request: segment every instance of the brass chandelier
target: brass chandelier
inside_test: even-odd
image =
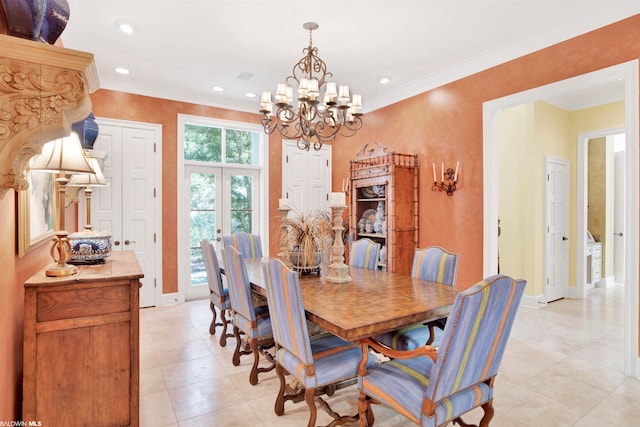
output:
[[[362,96],[355,94],[351,98],[348,85],[339,85],[336,91],[336,83],[326,81],[334,75],[327,71],[326,63],[317,55],[317,48],[312,45],[312,32],[320,26],[314,22],[303,23],[303,28],[309,31],[309,46],[303,50],[304,55],[293,68],[293,74],[287,77],[284,83],[278,83],[275,95],[275,115],[270,91],[262,92],[260,107],[261,121],[265,132],[271,134],[276,129],[283,139],[297,140],[297,148],[308,151],[312,145],[315,151],[320,150],[324,142],[334,140],[336,135],[348,137],[353,136],[362,126]],[[288,83],[292,80],[298,83],[297,109],[293,105],[293,89]]]

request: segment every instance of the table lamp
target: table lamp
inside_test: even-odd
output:
[[[46,272],[47,276],[56,277],[72,275],[77,273],[77,267],[67,263],[71,255],[71,247],[66,229],[65,218],[65,201],[66,185],[69,180],[66,176],[67,173],[82,174],[90,174],[94,172],[85,155],[77,134],[73,131],[70,136],[51,141],[43,146],[42,153],[32,159],[29,169],[59,174],[56,179],[58,212],[58,220],[55,235],[50,252],[55,264],[48,266]]]
[[[94,231],[91,221],[91,199],[93,190],[92,187],[108,186],[108,182],[102,172],[98,160],[92,157],[88,157],[89,162],[95,173],[87,174],[73,174],[66,186],[84,187],[86,203],[86,224],[83,230],[70,234],[68,237],[71,247],[70,264],[91,264],[102,263],[110,255],[112,246],[111,241],[111,232]]]

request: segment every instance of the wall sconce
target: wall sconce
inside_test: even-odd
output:
[[[432,188],[432,192],[437,190],[446,192],[447,196],[452,196],[456,188],[457,179],[459,166],[459,161],[457,161],[455,171],[451,168],[444,169],[444,162],[442,162],[441,167],[441,178],[440,182],[437,181],[436,174],[436,166],[434,161],[433,165],[433,171],[434,179]]]
[[[67,263],[71,255],[71,247],[66,229],[65,218],[65,203],[66,185],[69,180],[65,174],[70,173],[81,173],[88,174],[94,172],[83,151],[77,134],[73,131],[70,136],[52,141],[44,145],[42,153],[34,158],[29,169],[59,174],[56,180],[58,195],[57,201],[59,210],[57,228],[50,252],[55,263],[47,268],[46,275],[53,277],[66,276],[78,273],[77,267]]]

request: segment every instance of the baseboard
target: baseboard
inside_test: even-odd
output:
[[[595,286],[598,288],[609,288],[615,286],[615,279],[612,275],[607,277],[603,278],[597,282],[596,282]]]
[[[527,295],[523,295],[521,302],[521,306],[531,308],[537,309],[546,306],[546,300],[544,295],[531,296]]]
[[[172,293],[162,294],[162,298],[161,303],[162,306],[166,306],[178,304],[183,302],[185,301],[180,301],[180,297],[179,293],[175,292],[177,293]]]

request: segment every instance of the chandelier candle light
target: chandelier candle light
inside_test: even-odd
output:
[[[277,130],[283,139],[297,140],[297,148],[308,151],[312,145],[315,151],[320,150],[324,142],[334,140],[336,135],[348,137],[353,136],[362,126],[362,95],[355,94],[351,98],[349,87],[345,85],[336,86],[336,82],[326,81],[334,75],[327,71],[326,63],[317,55],[317,48],[312,45],[312,31],[318,29],[319,25],[314,22],[308,22],[303,25],[304,29],[309,30],[309,46],[303,50],[304,55],[293,68],[293,74],[287,77],[285,82],[277,84],[275,96],[275,112],[270,90],[262,92],[260,107],[261,121],[265,132],[269,134]],[[297,110],[293,105],[293,88],[288,84],[292,79],[297,83]]]
[[[344,251],[343,234],[344,228],[342,222],[342,214],[346,206],[346,194],[343,192],[332,192],[330,195],[330,205],[332,213],[334,236],[330,263],[328,266],[328,272],[327,281],[338,283],[350,282],[352,280],[348,272],[348,267],[344,262]]]

